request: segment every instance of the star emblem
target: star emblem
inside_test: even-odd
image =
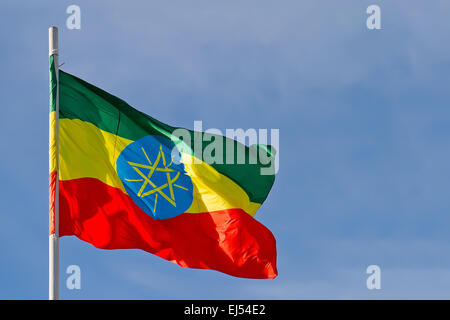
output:
[[[141,149],[148,163],[139,163],[128,161],[127,162],[141,178],[137,179],[124,179],[129,182],[137,182],[142,183],[137,195],[138,197],[143,198],[153,194],[155,194],[154,209],[155,213],[158,199],[158,195],[162,197],[175,207],[176,207],[176,201],[174,192],[174,188],[179,188],[187,191],[189,189],[175,183],[180,176],[181,172],[170,168],[173,162],[172,158],[169,164],[167,164],[165,156],[161,145],[160,145],[158,154],[154,162],[152,163],[143,146]],[[166,182],[158,186],[152,180],[153,175],[158,172],[166,175]],[[144,171],[149,170],[146,175]]]

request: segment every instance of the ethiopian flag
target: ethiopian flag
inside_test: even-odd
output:
[[[254,218],[256,212],[266,198],[274,182],[274,174],[261,175],[262,163],[229,163],[226,152],[222,155],[224,160],[209,164],[200,156],[212,140],[222,138],[225,146],[231,139],[212,135],[205,139],[201,133],[183,129],[191,139],[184,139],[173,133],[180,129],[163,123],[133,108],[120,99],[70,74],[60,71],[57,76],[51,59],[51,107],[50,122],[59,126],[59,135],[50,134],[50,196],[54,195],[58,184],[59,196],[59,236],[74,235],[98,248],[109,249],[135,248],[144,250],[186,268],[212,269],[238,277],[253,278],[273,278],[277,276],[275,238],[269,230]],[[245,159],[249,160],[263,148],[270,157],[271,147],[259,146],[255,149],[244,146]],[[54,107],[57,85],[59,88],[59,118]],[[231,140],[236,148],[243,147],[239,142]],[[54,206],[50,206],[50,218],[54,217]]]

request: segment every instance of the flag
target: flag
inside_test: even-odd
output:
[[[59,236],[74,235],[98,248],[109,249],[141,249],[187,268],[213,269],[233,276],[248,278],[273,278],[277,276],[276,261],[276,241],[271,232],[253,217],[266,198],[274,182],[274,174],[260,174],[265,165],[259,160],[258,155],[264,153],[270,157],[274,151],[270,146],[247,147],[237,141],[217,135],[200,133],[195,131],[169,126],[133,108],[120,99],[74,76],[59,70],[59,173],[56,167],[56,151],[50,153],[50,195],[54,194],[57,176],[59,185]],[[217,160],[211,163],[202,158],[213,142],[224,147],[222,152],[211,153]],[[246,163],[239,163],[238,152],[228,153],[241,147]],[[52,108],[50,119],[55,119],[56,109]],[[56,143],[51,143],[51,148],[56,148]],[[51,206],[50,217],[55,207]],[[184,137],[174,133],[185,133]]]

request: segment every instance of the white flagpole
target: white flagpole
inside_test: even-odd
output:
[[[59,79],[58,68],[59,70],[58,61],[58,28],[53,26],[49,28],[49,57],[53,56],[55,68],[57,85],[56,91],[55,108],[55,121],[50,123],[50,137],[52,137],[52,130],[53,132],[53,138],[56,139],[56,178],[54,206],[54,233],[49,235],[49,300],[59,300],[59,129]],[[50,224],[50,231],[52,226]]]

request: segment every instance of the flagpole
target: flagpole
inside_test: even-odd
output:
[[[49,234],[49,300],[59,300],[59,129],[59,99],[58,48],[58,28],[53,26],[49,28],[49,58],[53,57],[56,79],[56,89],[54,120],[52,122],[52,115],[50,115],[50,139],[49,146],[50,158],[54,157],[54,170],[56,170],[54,197],[54,212],[50,213]],[[56,154],[52,154],[52,147],[56,148]],[[52,195],[50,192],[50,198]]]

